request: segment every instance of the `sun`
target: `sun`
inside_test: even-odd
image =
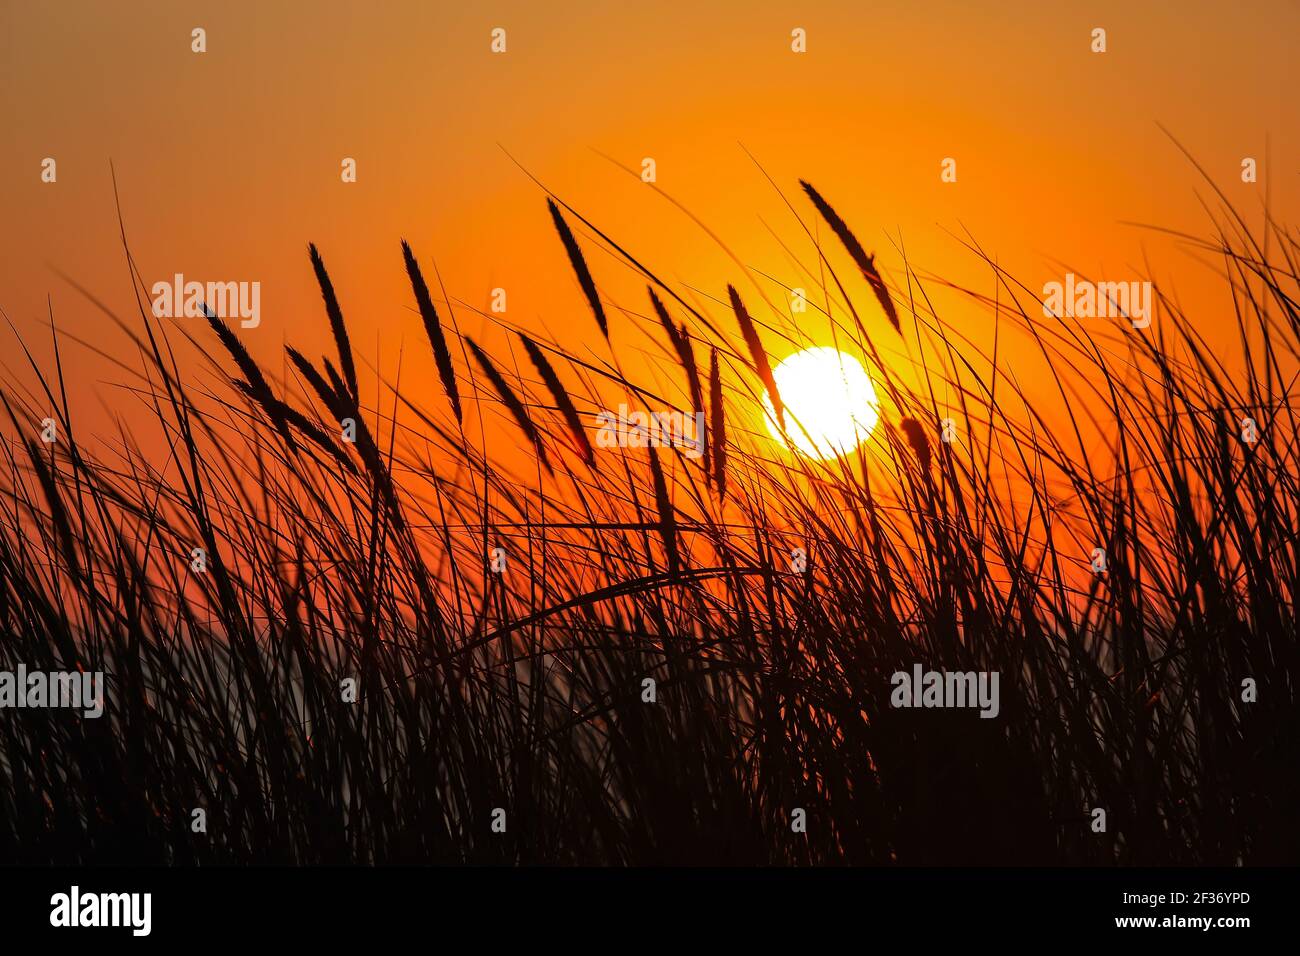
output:
[[[873,385],[863,366],[854,358],[834,348],[817,346],[791,354],[772,370],[785,411],[785,435],[779,427],[770,397],[764,393],[765,422],[772,436],[786,445],[814,458],[827,459],[849,452],[869,436],[879,417],[879,402]]]

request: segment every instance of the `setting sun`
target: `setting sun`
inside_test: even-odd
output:
[[[854,358],[831,347],[816,347],[791,354],[774,368],[773,375],[786,412],[785,435],[779,429],[771,399],[764,394],[765,419],[769,432],[782,443],[812,457],[826,459],[850,451],[869,436],[879,417],[878,401],[874,387],[862,365]]]

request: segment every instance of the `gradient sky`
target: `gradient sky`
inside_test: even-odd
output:
[[[494,285],[508,289],[510,319],[578,347],[594,330],[546,213],[544,195],[508,154],[659,272],[717,297],[739,270],[704,232],[601,154],[632,168],[653,156],[660,186],[706,222],[751,267],[782,274],[789,262],[772,233],[796,243],[800,228],[746,149],[812,221],[796,179],[809,178],[836,206],[891,277],[901,278],[898,236],[916,267],[974,284],[992,282],[957,240],[967,232],[1033,288],[1061,273],[1057,260],[1107,279],[1137,279],[1145,259],[1186,297],[1212,287],[1212,275],[1170,240],[1122,223],[1140,222],[1205,233],[1207,187],[1159,127],[1178,138],[1256,224],[1267,192],[1278,219],[1295,224],[1300,207],[1299,2],[1260,0],[1248,4],[927,0],[663,3],[252,2],[0,3],[0,305],[43,357],[47,295],[59,326],[129,358],[126,340],[55,273],[62,270],[125,312],[131,300],[109,173],[114,166],[131,250],[147,283],[182,271],[188,278],[261,281],[263,326],[241,333],[256,355],[273,359],[287,341],[319,354],[328,337],[305,246],[316,241],[333,276],[358,351],[390,369],[399,345],[408,345],[404,377],[432,375],[397,243],[409,239],[426,267],[435,260],[451,296],[483,309]],[[621,306],[645,310],[644,287],[600,251],[588,252],[601,289]],[[120,376],[89,355],[68,353],[65,362],[82,387]],[[1259,159],[1260,183],[1240,183],[1241,157]],[[1108,53],[1090,53],[1090,30],[1108,30]],[[341,158],[357,159],[359,182],[340,182]],[[957,159],[958,183],[940,183],[939,162]],[[492,55],[489,32],[508,30],[508,53]],[[57,158],[58,183],[40,182],[40,161]],[[209,52],[191,53],[190,30],[205,27]],[[792,28],[807,30],[808,53],[790,52]],[[461,327],[472,333],[486,324],[470,316]]]

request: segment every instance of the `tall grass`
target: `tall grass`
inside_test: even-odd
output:
[[[62,368],[38,369],[36,390],[8,383],[4,519],[0,526],[0,668],[106,670],[109,708],[97,721],[63,709],[0,713],[0,860],[28,862],[451,862],[652,864],[1271,864],[1300,859],[1300,662],[1295,601],[1300,566],[1300,470],[1292,394],[1300,352],[1295,236],[1271,222],[1259,238],[1233,215],[1201,249],[1216,256],[1234,303],[1238,348],[1227,356],[1201,333],[1209,321],[1161,294],[1155,325],[1043,318],[1038,297],[989,263],[997,294],[964,293],[1005,338],[1025,341],[1052,375],[1024,382],[997,349],[985,352],[930,305],[930,281],[908,267],[892,288],[824,197],[803,187],[839,240],[788,284],[812,289],[838,344],[867,364],[885,409],[872,442],[831,463],[785,454],[757,432],[761,389],[781,408],[768,361],[799,339],[792,317],[751,309],[732,286],[708,308],[694,306],[602,234],[576,235],[553,202],[549,210],[602,336],[619,345],[581,244],[599,242],[647,278],[653,313],[644,326],[677,382],[674,396],[582,358],[586,329],[566,344],[524,335],[525,367],[444,326],[409,245],[402,259],[436,359],[442,392],[413,394],[385,381],[373,406],[364,400],[343,315],[320,253],[310,250],[338,355],[315,362],[290,348],[286,376],[258,365],[222,320],[180,327],[153,318],[145,304],[128,324],[144,360],[132,387],[165,436],[165,456],[144,452],[124,426],[114,446],[83,441],[63,394]],[[616,403],[701,410],[707,393],[708,456],[695,460],[674,449],[592,447],[595,413]],[[912,667],[1000,672],[1001,714],[890,708],[891,673]],[[229,373],[227,387],[205,390],[172,348],[177,335],[193,335]],[[36,440],[44,417],[57,418],[59,442]],[[1240,440],[1243,416],[1258,422],[1258,441]],[[1088,567],[1094,547],[1108,554],[1104,575]],[[945,417],[959,422],[957,441],[940,441]],[[791,832],[795,807],[807,811],[807,833]],[[1106,832],[1094,832],[1092,808],[1106,809]],[[207,832],[191,828],[195,807],[207,811]],[[1244,679],[1257,681],[1258,700],[1242,701]],[[494,808],[506,811],[506,833],[492,830]]]

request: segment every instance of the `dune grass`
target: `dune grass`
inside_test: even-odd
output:
[[[647,864],[1277,864],[1300,860],[1300,647],[1294,603],[1300,572],[1300,469],[1292,393],[1300,352],[1295,236],[1271,222],[1259,237],[1229,211],[1199,250],[1215,257],[1235,302],[1236,355],[1211,347],[1202,330],[1226,317],[1189,312],[1162,294],[1155,325],[1044,318],[1039,298],[989,262],[992,294],[964,293],[999,334],[1029,342],[1052,374],[1028,380],[945,321],[926,293],[941,284],[907,267],[890,283],[823,195],[809,185],[799,214],[829,223],[837,245],[811,246],[805,275],[787,281],[722,276],[712,303],[670,286],[566,206],[548,207],[594,321],[567,343],[524,334],[520,357],[469,340],[424,283],[417,252],[403,242],[403,262],[439,373],[417,391],[383,380],[368,399],[336,292],[314,245],[310,254],[338,354],[315,361],[290,348],[284,374],[259,366],[221,319],[173,324],[153,318],[141,283],[139,315],[121,323],[139,344],[141,365],[130,385],[165,437],[166,455],[144,452],[125,426],[114,442],[81,440],[57,360],[32,391],[6,383],[4,518],[0,523],[0,668],[105,670],[109,707],[99,720],[62,710],[14,709],[0,713],[0,861],[36,863],[417,862]],[[788,286],[801,286],[843,349],[863,359],[885,408],[872,442],[836,461],[815,462],[785,453],[759,432],[758,396],[776,390],[768,362],[798,338]],[[621,400],[638,407],[708,411],[708,452],[594,446],[595,414]],[[1001,714],[890,708],[890,674],[913,667],[999,672]],[[610,328],[635,313],[606,306],[582,248],[598,242],[645,277],[648,307],[641,329]],[[611,351],[637,335],[660,356],[675,393],[628,379]],[[176,357],[177,336],[195,339],[229,375],[214,391]],[[45,417],[57,419],[58,442],[39,441]],[[1105,574],[1088,567],[1095,547],[1107,552]],[[807,811],[807,833],[791,832],[794,809]],[[957,441],[941,441],[943,418],[956,421]],[[1257,422],[1257,441],[1240,438],[1245,416]],[[1091,810],[1106,809],[1106,832],[1093,831]],[[193,809],[206,810],[206,833],[192,830]],[[1256,681],[1258,700],[1242,701],[1244,679]]]

